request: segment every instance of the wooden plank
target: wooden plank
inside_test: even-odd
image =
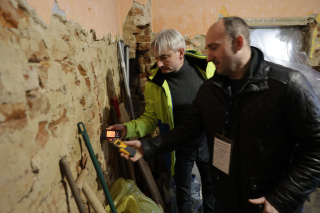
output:
[[[86,209],[82,200],[80,196],[79,191],[77,187],[70,169],[66,159],[66,156],[64,156],[59,162],[60,166],[66,177],[70,187],[80,213],[86,213]]]
[[[154,201],[160,206],[164,209],[165,207],[164,203],[158,188],[155,181],[148,164],[143,158],[140,158],[137,162],[140,169],[146,182],[150,193]]]

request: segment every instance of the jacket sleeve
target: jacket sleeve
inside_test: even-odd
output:
[[[156,155],[163,154],[175,150],[184,146],[191,143],[196,143],[197,140],[192,140],[199,136],[203,131],[203,123],[198,111],[194,105],[193,106],[189,113],[184,120],[179,126],[168,132],[156,137],[152,138],[143,139],[141,140],[142,148],[144,152],[144,159],[149,160]]]
[[[156,102],[155,98],[152,94],[152,89],[149,87],[151,86],[149,82],[146,83],[145,94],[145,98],[146,102],[145,111],[142,116],[141,116],[135,120],[133,120],[124,124],[126,126],[127,130],[126,138],[132,137],[136,137],[140,138],[146,135],[155,130],[158,124],[157,121],[156,108],[155,106]]]
[[[309,83],[301,73],[295,72],[291,76],[287,86],[284,103],[284,112],[289,130],[296,140],[296,148],[292,158],[292,164],[284,179],[269,193],[266,195],[266,199],[280,212],[300,212],[301,208],[311,192],[315,190],[315,188],[319,186],[320,174],[320,103],[319,99],[314,92]]]

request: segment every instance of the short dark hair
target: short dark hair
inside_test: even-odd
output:
[[[236,37],[240,35],[244,37],[245,41],[246,39],[249,45],[250,43],[250,32],[249,27],[245,21],[241,18],[239,17],[234,16],[230,17],[225,17],[222,19],[224,22],[226,34],[230,37],[231,41],[233,41]]]

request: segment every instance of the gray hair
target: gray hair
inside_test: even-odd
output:
[[[154,39],[151,44],[151,53],[154,55],[159,55],[164,51],[171,50],[176,51],[182,48],[185,50],[186,50],[185,40],[183,36],[175,29],[164,29],[158,33]]]
[[[236,37],[240,35],[244,37],[248,44],[250,44],[250,32],[249,27],[245,21],[242,18],[233,16],[234,17],[225,17],[222,19],[224,22],[226,34],[230,37],[231,41],[233,41]]]

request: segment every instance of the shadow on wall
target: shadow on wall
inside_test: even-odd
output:
[[[113,148],[111,144],[110,145],[106,139],[100,141],[101,143],[101,149],[105,154],[105,161],[107,165],[106,170],[104,173],[105,178],[108,180],[108,176],[112,177],[109,179],[115,179],[119,177],[120,171],[119,173],[119,168],[114,168],[114,165],[118,165],[119,160],[120,156],[117,151]],[[102,130],[113,124],[113,122],[110,115],[111,99],[117,97],[114,82],[114,70],[108,69],[106,77],[106,92],[107,90],[106,98],[109,98],[109,100],[104,100],[109,102],[109,104],[103,104],[106,106],[110,106],[109,108],[105,107],[103,110],[103,113],[100,121],[101,125],[100,128],[100,132],[101,134]],[[108,183],[108,187],[112,187],[109,185]],[[99,183],[99,187],[101,187],[100,185]]]
[[[141,88],[145,86],[145,82],[142,82],[140,76],[140,70],[139,65],[138,58],[133,58],[129,60],[130,77],[129,75],[130,89],[131,95],[135,116],[137,118],[141,116],[144,112],[145,103],[144,99],[144,95],[141,89]],[[138,54],[137,52],[136,55]]]

